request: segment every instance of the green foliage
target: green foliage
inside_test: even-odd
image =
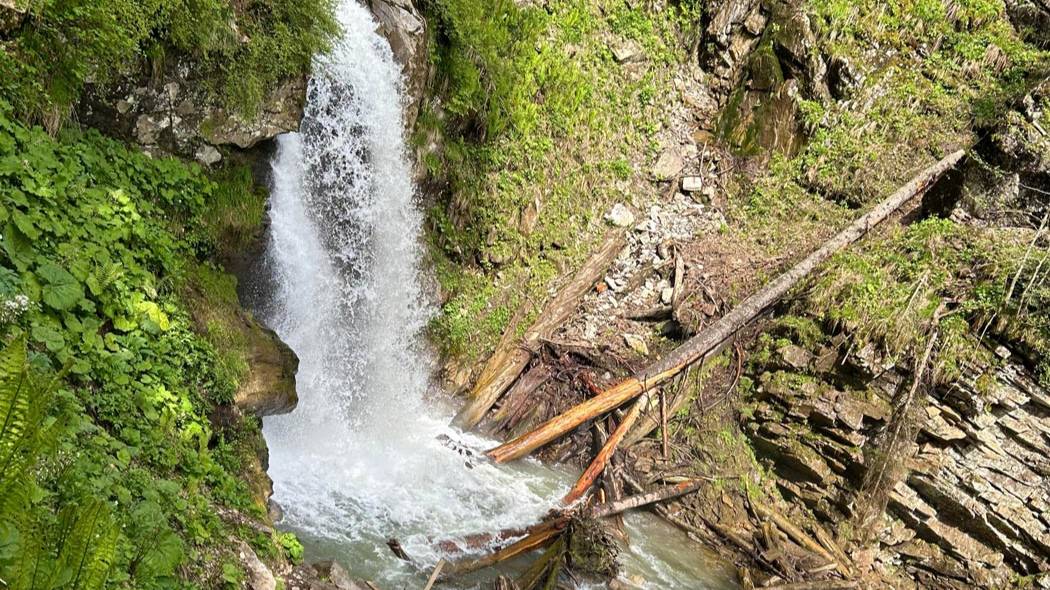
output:
[[[817,109],[812,104],[801,109],[813,136],[800,158],[799,181],[824,194],[856,205],[866,203],[900,184],[924,157],[938,156],[968,141],[974,123],[994,122],[1048,65],[1047,53],[1022,42],[1010,24],[1001,0],[972,0],[948,3],[937,0],[850,1],[810,2],[806,5],[819,27],[822,53],[848,58],[865,78],[853,102]],[[887,57],[875,59],[872,54],[881,54]]]
[[[251,168],[247,165],[229,165],[212,176],[217,185],[210,201],[212,212],[203,219],[210,241],[220,247],[220,257],[228,258],[244,251],[249,248],[257,237],[265,216],[266,200],[266,191],[254,185]]]
[[[301,563],[304,555],[304,548],[294,533],[290,532],[276,532],[277,542],[283,549],[289,558],[294,563]]]
[[[471,0],[436,0],[426,6],[437,29],[435,59],[440,87],[447,89],[439,114],[424,106],[414,144],[427,147],[437,135],[442,152],[424,154],[423,159],[431,173],[441,174],[448,188],[447,198],[429,212],[438,277],[448,298],[433,331],[445,352],[472,358],[490,350],[513,317],[528,323],[529,316],[514,311],[525,304],[536,314],[554,279],[581,263],[594,240],[601,234],[602,214],[613,201],[629,201],[653,154],[652,135],[660,129],[660,99],[672,91],[672,69],[662,66],[685,58],[678,36],[682,25],[695,26],[694,9],[675,6],[656,12],[634,7],[622,0],[580,2],[555,0],[541,7],[504,0],[478,3]],[[611,40],[636,42],[645,54],[648,72],[635,77],[612,58]]]
[[[948,380],[957,377],[960,367],[979,353],[969,334],[985,334],[992,327],[1036,351],[1049,350],[1050,334],[1046,280],[1035,276],[1038,260],[1047,254],[1045,248],[1025,257],[1027,244],[947,220],[931,219],[897,231],[868,248],[838,255],[812,286],[807,299],[818,316],[845,331],[857,345],[872,342],[897,361],[922,351],[938,308],[950,312],[939,319],[940,342],[937,363],[939,377]]]
[[[251,113],[266,93],[282,78],[307,72],[314,53],[325,47],[336,28],[332,15],[332,0],[263,0],[246,4],[215,0],[106,0],[27,0],[28,18],[2,45],[0,56],[0,94],[12,102],[19,117],[43,122],[51,129],[57,129],[79,97],[86,83],[107,84],[138,73],[149,65],[155,72],[163,68],[165,60],[188,56],[200,69],[201,79],[230,105]]]
[[[0,339],[28,343],[27,361],[0,355],[0,371],[28,363],[42,374],[67,366],[69,372],[57,380],[51,405],[44,394],[30,407],[0,403],[0,412],[23,417],[10,423],[39,426],[0,434],[0,460],[16,460],[33,467],[2,471],[4,487],[9,473],[21,473],[20,494],[3,494],[3,506],[19,500],[25,525],[0,523],[0,554],[12,556],[11,538],[30,560],[3,561],[0,578],[20,581],[29,563],[53,563],[55,585],[89,588],[108,578],[108,586],[159,588],[179,586],[179,577],[207,565],[203,556],[223,552],[227,533],[212,508],[213,502],[231,502],[235,508],[251,508],[242,483],[218,462],[209,447],[213,435],[207,412],[231,397],[232,374],[210,340],[199,333],[182,295],[189,276],[211,288],[209,297],[231,304],[232,280],[200,262],[199,255],[216,250],[202,220],[218,187],[196,167],[165,159],[153,159],[93,133],[67,133],[56,141],[39,128],[29,129],[11,120],[0,104],[0,304]],[[105,570],[62,565],[66,548],[79,550],[78,564],[106,563]],[[63,539],[89,537],[84,549]],[[0,394],[10,386],[10,377],[0,378]]]
[[[24,590],[59,588],[98,589],[104,587],[115,557],[119,532],[108,504],[97,499],[84,497],[64,507],[57,514],[39,507],[42,490],[38,487],[37,464],[43,454],[53,450],[66,425],[49,416],[57,381],[53,375],[41,375],[31,368],[25,338],[18,338],[8,342],[0,353],[0,494],[0,579],[12,590]]]

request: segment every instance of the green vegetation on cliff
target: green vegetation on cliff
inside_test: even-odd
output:
[[[647,201],[647,172],[657,149],[653,137],[664,124],[660,103],[672,94],[673,67],[666,67],[687,59],[686,42],[679,36],[694,27],[698,16],[690,7],[672,6],[657,14],[633,8],[628,2],[546,2],[543,8],[502,0],[485,4],[465,0],[441,0],[427,5],[437,28],[435,56],[440,86],[446,89],[440,112],[426,105],[416,135],[422,146],[435,134],[442,136],[442,150],[423,156],[429,172],[448,185],[442,201],[430,213],[438,279],[449,298],[434,326],[438,341],[448,353],[474,359],[491,349],[520,306],[532,301],[518,326],[528,324],[557,278],[579,264],[603,231],[601,217],[612,202]],[[614,50],[621,52],[622,65],[614,57]]]
[[[56,130],[66,119],[87,83],[108,84],[164,70],[167,61],[186,58],[196,71],[199,80],[230,106],[251,113],[258,107],[265,93],[283,79],[307,72],[313,55],[325,46],[336,30],[330,0],[266,0],[236,4],[223,0],[105,0],[13,0],[17,11],[24,12],[11,31],[0,30],[0,92],[11,102],[18,116]]]
[[[5,343],[0,381],[0,416],[9,416],[0,435],[0,460],[19,459],[19,469],[3,469],[2,484],[18,491],[5,494],[0,513],[0,576],[13,588],[68,587],[95,588],[99,579],[111,586],[149,588],[220,585],[218,561],[228,559],[230,527],[218,518],[215,506],[227,506],[258,516],[266,509],[254,503],[234,448],[213,427],[208,415],[231,401],[244,368],[229,356],[237,349],[198,334],[182,294],[189,286],[221,282],[205,259],[217,247],[209,225],[203,222],[217,194],[234,188],[218,186],[197,167],[171,159],[153,159],[93,132],[65,132],[57,139],[13,121],[6,105],[0,108],[0,308],[0,337]],[[75,542],[86,543],[89,558],[102,572],[98,580],[76,579],[80,548]],[[228,305],[221,286],[199,291],[218,310]],[[26,578],[34,571],[54,573],[55,585],[43,585]],[[281,551],[275,540],[255,539],[276,555]],[[26,380],[37,385],[12,391],[12,383]]]

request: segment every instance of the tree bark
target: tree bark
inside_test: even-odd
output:
[[[520,342],[512,338],[502,343],[486,363],[470,396],[470,401],[454,419],[454,424],[463,429],[470,429],[477,425],[488,411],[524,370],[532,356],[532,349],[541,337],[545,337],[564,322],[576,308],[580,299],[601,277],[624,244],[624,235],[621,230],[608,233],[602,244],[570,281],[546,304],[535,323],[527,330]]]
[[[630,509],[678,497],[698,490],[703,482],[699,480],[688,480],[674,485],[664,486],[652,491],[631,496],[618,501],[598,505],[592,508],[589,515],[594,518],[600,518],[618,514]]]
[[[564,504],[571,504],[583,496],[601,474],[612,455],[631,427],[640,415],[643,408],[648,402],[648,396],[642,396],[632,407],[605,443],[587,468],[563,500]]]
[[[448,576],[459,575],[485,568],[527,552],[544,546],[556,536],[562,533],[568,523],[568,518],[556,518],[538,526],[526,537],[492,553],[479,558],[454,562],[446,567],[446,575],[441,575],[443,579]]]
[[[747,299],[727,314],[697,334],[666,357],[617,385],[553,418],[536,429],[487,452],[488,456],[499,463],[517,459],[558,438],[585,422],[616,408],[677,374],[684,368],[702,359],[722,345],[764,310],[773,304],[819,265],[836,253],[859,239],[901,207],[931,186],[933,182],[959,162],[966,152],[961,150],[953,153],[926,169],[869,212],[858,219],[796,265]]]

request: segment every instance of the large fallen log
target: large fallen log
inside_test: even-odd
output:
[[[525,333],[519,342],[513,338],[505,339],[487,361],[470,395],[470,401],[454,419],[454,425],[464,429],[474,428],[489,410],[518,377],[528,364],[536,343],[563,323],[576,308],[580,299],[602,277],[609,265],[625,244],[623,231],[613,231],[608,234],[600,246],[575,275],[544,307],[536,321]]]
[[[807,257],[662,359],[622,382],[551,419],[534,430],[488,451],[487,455],[496,462],[501,463],[522,457],[574,429],[583,423],[618,407],[677,374],[685,368],[718,350],[733,336],[831,256],[864,236],[873,228],[907,203],[927,190],[936,180],[960,161],[965,152],[960,149],[924,170],[887,199],[859,218]]]

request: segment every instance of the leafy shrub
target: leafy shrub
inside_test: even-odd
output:
[[[23,540],[39,538],[41,545],[28,554],[57,562],[63,558],[47,545],[62,531],[75,531],[83,510],[92,510],[99,527],[92,537],[113,544],[108,576],[109,584],[141,588],[177,587],[177,567],[201,567],[204,548],[225,543],[225,528],[210,506],[218,499],[248,509],[243,486],[211,453],[212,431],[207,415],[214,404],[228,399],[228,378],[213,345],[196,332],[180,294],[187,270],[200,264],[198,253],[215,250],[201,230],[201,219],[217,188],[199,169],[174,160],[150,158],[94,133],[66,133],[56,141],[39,128],[29,129],[12,121],[0,102],[0,298],[24,298],[26,304],[0,322],[0,338],[7,342],[27,342],[27,362],[43,375],[67,367],[68,373],[56,382],[53,404],[36,403],[38,431],[49,433],[25,443],[37,459],[25,485],[29,497],[21,512],[34,529],[15,536]],[[0,578],[18,581],[28,561],[7,559],[11,552],[0,547]],[[12,516],[5,493],[0,523],[10,522]],[[0,537],[9,540],[20,526],[7,525]],[[113,521],[113,533],[102,524]]]

